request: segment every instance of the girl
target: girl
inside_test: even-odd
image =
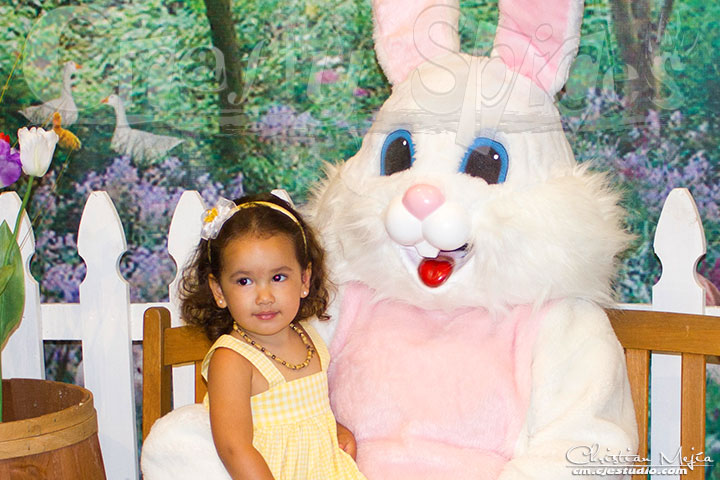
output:
[[[181,291],[183,317],[187,322],[201,326],[214,344],[203,361],[202,373],[209,385],[205,403],[209,410],[212,435],[219,457],[233,479],[363,479],[354,462],[355,442],[351,433],[336,422],[329,406],[326,371],[329,359],[327,348],[317,333],[305,320],[315,316],[324,319],[328,299],[323,253],[313,233],[288,203],[271,194],[241,198],[235,202],[222,199],[204,215],[201,240],[192,264],[184,273]]]

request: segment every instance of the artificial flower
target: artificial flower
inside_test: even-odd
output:
[[[43,176],[47,171],[51,162],[58,139],[58,135],[51,130],[46,132],[43,128],[35,127],[29,128],[24,127],[18,130],[18,140],[20,147],[20,157],[23,171],[28,175],[38,177]]]
[[[217,202],[216,206],[205,211],[201,217],[202,222],[201,233],[201,238],[208,240],[216,238],[223,225],[238,209],[234,202],[221,197],[220,197]]]
[[[9,137],[3,133],[0,133],[0,188],[4,188],[16,182],[22,173],[22,169],[19,152],[11,148]]]

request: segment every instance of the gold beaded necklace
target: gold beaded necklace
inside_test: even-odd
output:
[[[307,356],[305,361],[299,364],[292,364],[278,357],[274,354],[270,352],[263,346],[258,343],[247,335],[245,331],[240,328],[236,322],[233,322],[233,330],[239,333],[244,340],[251,345],[265,354],[265,355],[286,367],[293,370],[298,370],[306,367],[310,364],[315,352],[314,348],[307,338],[305,334],[294,322],[289,325],[300,337],[307,350]]]

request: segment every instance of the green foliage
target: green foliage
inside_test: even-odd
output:
[[[697,125],[710,118],[716,125],[720,114],[720,69],[718,59],[718,49],[720,45],[720,3],[697,0],[688,0],[683,2],[676,2],[662,44],[663,55],[661,60],[662,70],[667,74],[663,77],[662,100],[672,108],[682,108],[684,112]]]
[[[244,73],[245,89],[240,96],[249,127],[259,134],[264,157],[257,156],[251,150],[243,160],[247,190],[252,191],[282,186],[301,201],[309,184],[320,177],[320,167],[325,160],[335,162],[353,155],[368,124],[368,118],[389,93],[389,88],[375,61],[371,38],[372,22],[368,6],[358,1],[331,2],[317,0],[297,3],[241,1],[234,4],[238,40],[246,67]],[[273,121],[297,126],[301,118],[310,119],[298,129],[280,130],[271,136]],[[273,120],[273,107],[289,107],[293,110],[282,109]],[[362,89],[363,95],[356,95],[356,89]],[[318,79],[328,72],[324,82]]]
[[[4,345],[6,340],[22,318],[25,296],[22,260],[19,248],[7,223],[3,221],[0,227],[0,279],[0,348]]]

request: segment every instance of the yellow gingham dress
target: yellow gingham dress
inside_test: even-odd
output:
[[[321,361],[321,372],[287,382],[271,359],[254,347],[230,335],[221,335],[213,345],[203,361],[202,374],[206,381],[209,363],[213,353],[218,348],[229,348],[249,360],[268,381],[269,389],[251,397],[251,404],[253,423],[253,445],[262,455],[276,480],[310,480],[365,479],[350,456],[338,447],[336,422],[329,403],[327,375],[329,353],[323,340],[311,325],[303,321],[301,325],[311,338]],[[210,404],[206,395],[204,401],[206,408]]]

